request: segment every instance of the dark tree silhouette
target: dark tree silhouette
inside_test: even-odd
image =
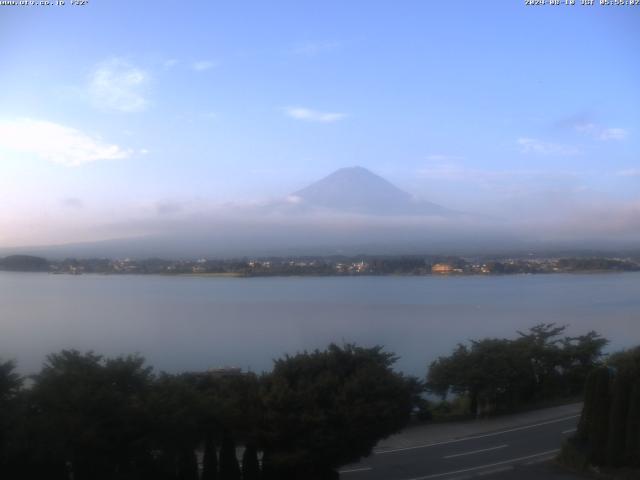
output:
[[[626,424],[627,426],[627,434],[625,442],[625,463],[631,466],[640,467],[640,380],[636,379],[630,393],[629,406]]]
[[[18,437],[21,437],[24,426],[19,423],[23,420],[21,408],[21,403],[18,398],[23,380],[15,371],[15,362],[11,361],[0,362],[0,473],[3,471],[7,472],[11,469],[19,470],[22,465],[15,461],[15,457],[20,448]]]
[[[257,454],[257,449],[254,444],[248,443],[245,448],[242,459],[242,480],[260,480],[260,469]]]
[[[101,356],[90,353],[82,354],[76,351],[63,351],[58,354],[50,355],[42,370],[34,379],[34,385],[29,394],[31,414],[30,420],[34,426],[34,436],[39,441],[29,449],[38,462],[69,465],[77,480],[111,478],[116,473],[123,474],[142,462],[147,453],[143,443],[147,428],[144,400],[151,378],[149,368],[144,366],[144,359],[137,357],[127,357],[105,361]]]
[[[178,480],[199,480],[198,471],[197,459],[194,450],[186,448],[180,452],[179,457],[179,463]]]
[[[583,410],[576,435],[564,447],[567,458],[582,458],[581,462],[601,466],[623,467],[627,466],[636,467],[640,466],[640,346],[636,348],[611,355],[607,367],[600,367],[589,374],[586,384]]]
[[[627,425],[629,405],[632,383],[632,379],[624,372],[619,372],[615,377],[613,384],[607,439],[606,464],[613,466],[622,466],[625,462],[625,444],[627,436]]]
[[[222,480],[240,480],[241,476],[240,468],[237,460],[235,443],[229,432],[225,432],[223,436],[220,454],[220,473],[219,478]]]
[[[279,480],[280,478],[271,459],[271,455],[267,449],[263,453],[261,465],[261,480]]]
[[[591,459],[596,464],[604,464],[606,459],[606,450],[609,418],[610,398],[609,392],[610,386],[610,376],[608,368],[603,367],[595,370],[591,373],[594,377],[592,399],[593,404],[590,417],[587,421],[587,436],[588,442],[591,448]]]
[[[383,351],[381,347],[363,348],[348,344],[342,347],[332,344],[324,351],[307,352],[277,360],[272,373],[263,378],[262,396],[266,415],[263,442],[270,466],[282,477],[292,475],[296,478],[330,478],[337,467],[356,460],[369,454],[377,441],[401,429],[409,420],[415,383],[392,371],[391,366],[397,359],[394,355]]]
[[[594,332],[578,337],[558,338],[566,327],[557,327],[553,324],[541,324],[533,327],[526,333],[520,332],[518,339],[487,339],[471,341],[470,346],[459,344],[450,356],[442,357],[431,363],[427,376],[427,386],[428,390],[445,398],[449,392],[469,398],[469,413],[474,416],[513,409],[529,402],[552,399],[581,393],[588,372],[601,363],[602,349],[607,342]]]
[[[214,443],[210,436],[205,441],[204,447],[203,458],[203,463],[202,480],[218,480],[218,464],[216,448]]]

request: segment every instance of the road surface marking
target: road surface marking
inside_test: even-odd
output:
[[[575,415],[536,424],[514,428],[497,432],[472,436],[451,440],[407,447],[385,450],[376,450],[372,453],[378,455],[399,452],[424,448],[455,443],[489,437],[538,427],[561,422],[575,418],[580,417],[580,414]]]
[[[477,476],[483,476],[490,475],[507,471],[513,470],[515,468],[512,466],[501,466],[503,467],[499,467],[481,472],[478,473]]]
[[[360,468],[357,468],[345,470],[340,470],[339,472],[340,474],[353,473],[372,470],[372,468],[370,467],[364,467]]]
[[[545,462],[549,459],[546,457],[540,457],[526,462],[522,465],[529,466]]]
[[[577,429],[578,428],[575,428],[571,429],[565,430],[560,433],[564,434],[567,434],[575,432]]]
[[[508,447],[508,446],[509,445],[506,444],[498,446],[482,449],[472,451],[463,453],[455,454],[442,457],[445,459],[447,459],[468,455],[470,455],[483,452],[491,451]]]
[[[530,459],[537,457],[554,454],[560,451],[556,449],[535,454],[494,463],[460,470],[440,473],[419,477],[414,477],[407,480],[425,480],[451,475],[489,468],[498,466]]]

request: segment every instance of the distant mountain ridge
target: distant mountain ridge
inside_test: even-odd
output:
[[[289,197],[289,202],[304,207],[308,207],[326,209],[338,212],[346,212],[376,215],[444,215],[452,212],[441,206],[430,202],[416,200],[413,196],[394,185],[385,179],[365,168],[357,166],[340,169],[302,189],[295,192]]]
[[[225,205],[206,213],[159,217],[155,223],[146,218],[151,231],[130,236],[88,242],[0,249],[0,255],[21,254],[33,254],[55,259],[70,257],[88,258],[92,257],[137,258],[161,257],[172,258],[229,257],[252,255],[266,255],[372,253],[396,253],[421,252],[426,250],[451,252],[458,244],[465,244],[467,237],[458,235],[451,227],[458,228],[465,214],[425,201],[421,201],[381,177],[362,167],[349,167],[340,169],[286,197],[259,205]],[[481,232],[474,231],[473,244],[491,245],[492,249],[505,239],[490,234],[483,243]]]

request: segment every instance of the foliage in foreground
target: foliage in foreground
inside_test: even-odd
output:
[[[383,352],[381,348],[365,349],[349,345],[344,348],[333,345],[323,352],[306,353],[276,361],[273,373],[263,381],[262,396],[265,412],[264,444],[268,446],[268,456],[272,464],[288,474],[288,478],[311,478],[312,472],[329,471],[369,454],[378,440],[398,431],[408,422],[412,406],[412,382],[390,370],[395,358],[392,354]]]
[[[450,356],[439,358],[430,365],[427,377],[427,387],[429,391],[445,398],[450,393],[469,398],[469,414],[479,416],[497,412],[513,410],[523,405],[581,394],[586,377],[590,371],[600,363],[603,349],[608,342],[593,331],[578,337],[561,337],[567,327],[550,324],[540,324],[525,332],[518,332],[519,337],[514,340],[490,338],[472,341],[470,346],[459,344]]]
[[[609,467],[629,467],[640,468],[640,346],[633,349],[612,355],[606,365],[595,370],[588,377],[585,389],[584,406],[576,435],[564,445],[562,459],[574,466],[585,468],[589,465]]]
[[[336,467],[368,455],[378,440],[401,429],[408,420],[420,382],[391,371],[395,357],[378,347],[370,348],[330,345],[327,350],[289,356],[276,361],[273,372],[260,376],[249,374],[222,375],[210,372],[198,372],[176,375],[154,373],[140,356],[105,358],[90,352],[64,351],[49,356],[40,373],[34,376],[30,388],[24,388],[12,362],[0,363],[0,477],[9,479],[94,480],[171,480],[276,478],[280,480],[304,478],[309,480],[335,478]],[[242,469],[236,456],[236,442],[245,446]],[[262,473],[257,451],[264,452]],[[202,466],[198,466],[196,452],[203,453]]]

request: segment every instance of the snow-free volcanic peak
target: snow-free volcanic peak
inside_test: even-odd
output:
[[[370,214],[386,215],[393,214],[397,215],[442,214],[446,213],[446,209],[436,204],[416,200],[413,196],[397,187],[385,179],[365,168],[357,166],[337,170],[326,177],[296,192],[292,196],[297,199],[305,206],[339,211]]]

